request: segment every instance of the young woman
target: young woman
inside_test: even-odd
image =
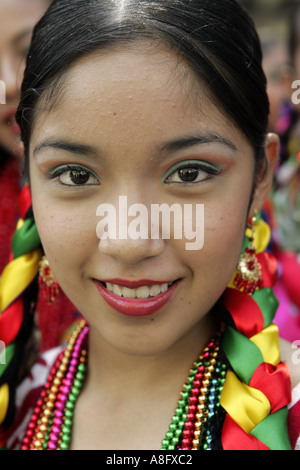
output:
[[[272,173],[278,156],[278,140],[275,135],[267,135],[268,103],[259,42],[251,20],[234,0],[186,0],[71,1],[56,0],[35,30],[24,79],[18,117],[26,154],[29,182],[21,197],[21,218],[12,245],[12,261],[4,271],[0,292],[2,328],[7,360],[1,379],[2,444],[9,449],[291,449],[287,426],[287,406],[292,398],[289,370],[280,358],[277,328],[271,323],[278,304],[271,290],[276,278],[276,261],[266,251],[270,232],[259,214],[272,182]],[[33,369],[30,377],[16,389],[17,409],[14,413],[14,395],[31,329],[37,283],[55,301],[57,283],[85,317],[65,348],[49,352]]]

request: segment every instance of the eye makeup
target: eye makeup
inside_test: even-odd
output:
[[[168,184],[175,183],[187,184],[191,183],[192,184],[199,183],[208,179],[211,177],[219,175],[223,169],[223,165],[213,164],[200,160],[192,160],[186,160],[178,162],[169,169],[164,176],[164,183]]]
[[[67,186],[85,186],[100,185],[101,181],[98,175],[95,174],[92,170],[88,169],[83,166],[76,164],[65,164],[54,168],[48,171],[51,180],[57,180],[61,184]]]

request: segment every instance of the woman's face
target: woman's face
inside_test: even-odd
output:
[[[35,218],[44,248],[53,272],[62,288],[83,314],[105,344],[131,354],[156,354],[178,344],[187,346],[207,330],[210,320],[208,313],[224,290],[235,269],[242,245],[254,175],[254,157],[249,143],[232,123],[211,102],[204,87],[197,85],[186,68],[174,54],[165,49],[132,47],[124,51],[112,51],[83,58],[65,74],[63,91],[52,109],[39,114],[34,125],[30,146],[30,175]],[[171,226],[171,235],[162,236],[163,224],[168,225],[167,211],[177,203],[176,221],[182,216],[183,233],[190,234],[188,222],[183,216],[190,211],[198,225],[198,241],[192,247],[186,244],[192,241],[174,234],[175,221]],[[152,215],[160,204],[165,204],[159,230]],[[262,199],[257,189],[252,207],[260,208]]]
[[[1,20],[0,37],[0,78],[1,82],[0,127],[0,146],[10,153],[18,153],[19,131],[18,127],[15,122],[14,117],[18,103],[20,86],[23,74],[25,62],[25,58],[30,42],[32,30],[35,24],[42,15],[48,2],[41,0],[1,0],[0,5],[0,16]]]

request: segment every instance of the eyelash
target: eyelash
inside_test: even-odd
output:
[[[92,186],[100,184],[100,178],[91,171],[84,167],[79,165],[63,165],[56,168],[50,172],[50,179],[52,180],[57,179],[62,185],[75,187]],[[69,177],[72,181],[72,176],[70,176],[70,172],[80,172],[82,177],[85,172],[86,177],[88,177],[87,181],[76,184],[73,180],[73,184],[64,183],[61,179],[62,175],[69,173]],[[91,177],[98,181],[95,183],[87,183]],[[81,175],[76,175],[79,176]]]
[[[195,161],[187,161],[186,163],[182,162],[176,165],[169,170],[167,175],[164,181],[167,184],[173,184],[171,183],[180,184],[185,184],[187,185],[192,184],[196,184],[210,179],[214,176],[218,175],[222,172],[222,168],[218,166],[214,166],[209,164],[205,162]],[[192,169],[197,171],[199,177],[199,172],[205,173],[207,176],[197,181],[172,181],[170,180],[173,175],[178,175],[178,179],[180,178],[179,173],[181,170],[185,170],[188,169]]]
[[[211,179],[211,177],[219,175],[222,171],[222,168],[213,166],[205,162],[193,161],[187,161],[186,163],[182,162],[176,165],[169,170],[167,175],[164,181],[167,184],[185,184],[185,185],[201,183],[202,182]],[[100,184],[100,178],[91,171],[84,167],[79,165],[67,165],[63,165],[56,168],[50,172],[50,176],[51,180],[58,179],[61,184],[65,186],[91,186]],[[73,182],[75,184],[69,184],[61,181],[61,176],[69,172],[77,172],[81,173],[81,177],[85,172],[85,176],[89,178],[84,182],[77,184]],[[180,180],[179,172],[187,169],[196,170],[197,174],[194,180],[188,181],[171,181],[171,177],[177,174]],[[195,181],[199,175],[199,172],[205,173],[207,176],[197,181]],[[87,184],[91,176],[94,177],[97,182]],[[68,177],[72,180],[72,175]]]

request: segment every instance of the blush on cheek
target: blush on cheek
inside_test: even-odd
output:
[[[227,276],[230,280],[238,262],[244,239],[244,228],[240,228],[237,224],[224,223],[221,227],[219,224],[206,226],[206,235],[204,244],[204,248],[207,252],[208,259],[222,270],[224,274],[227,272]]]

